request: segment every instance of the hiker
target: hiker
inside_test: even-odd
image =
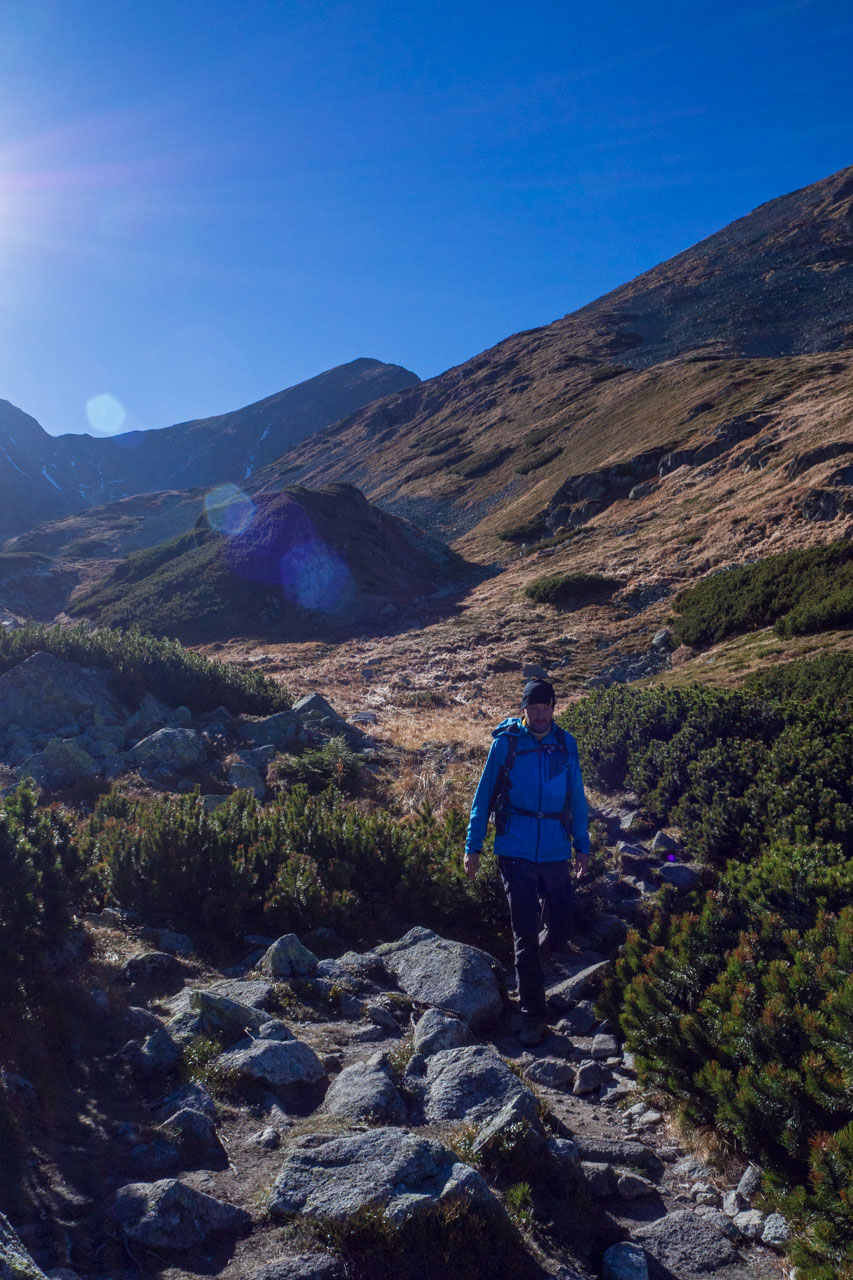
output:
[[[540,920],[544,922],[543,949],[553,954],[565,949],[571,922],[573,890],[572,847],[577,878],[586,873],[590,849],[587,809],[575,739],[553,723],[556,698],[552,684],[544,680],[531,680],[525,685],[521,700],[522,716],[505,719],[493,732],[493,743],[473,800],[463,864],[468,877],[475,877],[490,815],[496,830],[494,849],[509,906],[513,936],[519,999],[524,1017],[518,1039],[529,1048],[541,1043],[547,1033],[545,984],[540,946]]]

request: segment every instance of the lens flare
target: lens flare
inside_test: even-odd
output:
[[[317,538],[290,547],[281,558],[281,584],[286,595],[294,603],[303,608],[328,612],[336,612],[344,608],[353,594],[354,582],[348,567],[338,554]]]
[[[119,433],[127,417],[126,409],[111,393],[103,393],[90,398],[86,403],[86,415],[91,428],[98,436],[107,436]]]
[[[215,530],[231,537],[243,534],[251,525],[255,515],[255,504],[240,488],[232,484],[227,484],[211,490],[206,496],[204,506],[209,525]]]

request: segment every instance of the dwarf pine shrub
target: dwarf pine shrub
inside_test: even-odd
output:
[[[0,815],[0,1008],[15,1007],[21,1003],[37,984],[46,954],[62,944],[72,920],[71,903],[78,884],[80,863],[67,820],[55,809],[38,809],[34,792],[25,784],[3,801]]]
[[[718,642],[726,637],[773,625],[780,636],[798,635],[849,625],[853,620],[853,543],[838,541],[827,546],[793,551],[769,557],[750,565],[730,569],[714,574],[676,596],[673,604],[679,615],[672,631],[679,643],[702,647]]]
[[[0,631],[0,675],[36,652],[44,651],[86,667],[102,667],[112,672],[116,695],[134,707],[147,691],[171,705],[184,705],[197,714],[221,705],[234,714],[268,714],[288,708],[293,704],[289,694],[273,680],[257,671],[248,671],[235,665],[205,658],[186,649],[177,640],[157,639],[132,627],[125,631],[107,628],[91,631],[84,625],[68,628],[31,623],[19,629]]]
[[[608,578],[602,575],[578,572],[574,573],[551,575],[535,579],[526,587],[525,592],[528,598],[538,603],[544,603],[565,609],[577,609],[589,604],[605,602],[622,584],[619,580]]]

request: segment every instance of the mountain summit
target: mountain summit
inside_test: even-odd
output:
[[[400,366],[361,357],[236,411],[146,432],[135,431],[106,439],[74,434],[51,438],[36,420],[6,401],[0,403],[0,537],[21,533],[35,525],[136,494],[243,481],[299,441],[378,398],[419,383],[416,375]]]

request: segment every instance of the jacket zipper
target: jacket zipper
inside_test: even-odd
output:
[[[539,778],[539,795],[538,812],[542,813],[543,793],[542,762],[542,750],[541,743],[537,741],[537,758]],[[537,818],[537,831],[535,857],[534,861],[538,862],[542,818]]]

